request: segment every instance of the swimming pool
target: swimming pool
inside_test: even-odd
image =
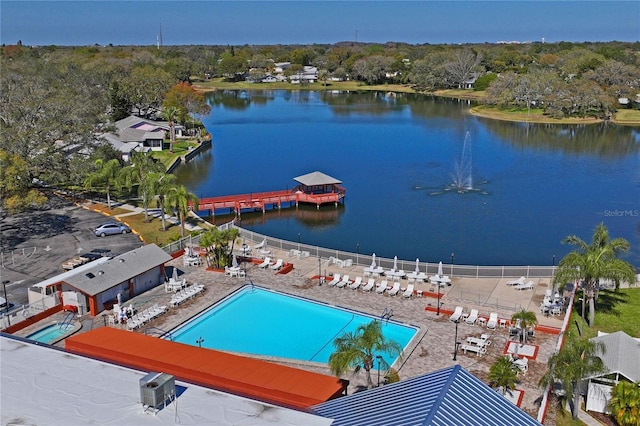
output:
[[[59,324],[51,324],[25,337],[42,343],[48,343],[55,342],[68,333],[73,329],[73,325],[69,324],[62,327],[59,326]]]
[[[333,340],[345,332],[355,331],[358,326],[368,323],[377,318],[360,313],[256,287],[246,286],[181,326],[171,331],[173,341],[191,345],[199,345],[212,349],[325,363],[334,350]],[[417,328],[385,320],[382,327],[385,338],[394,340],[405,348],[417,332]],[[388,354],[381,353],[385,361],[391,366],[395,360]]]

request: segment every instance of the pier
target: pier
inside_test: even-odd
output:
[[[198,202],[198,211],[209,211],[211,216],[215,215],[216,210],[228,209],[239,217],[243,210],[249,209],[253,211],[259,210],[265,212],[267,208],[278,208],[296,206],[300,203],[315,204],[318,209],[321,205],[332,203],[336,206],[345,199],[346,189],[340,185],[342,182],[321,172],[316,171],[293,179],[299,184],[292,189],[273,191],[202,198]]]

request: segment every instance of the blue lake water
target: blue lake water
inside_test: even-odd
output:
[[[173,341],[192,345],[201,340],[201,346],[213,349],[326,363],[335,349],[332,341],[344,333],[353,332],[360,326],[370,323],[374,318],[366,315],[258,288],[246,287],[171,332]],[[396,342],[404,348],[417,332],[416,328],[406,326],[390,321],[382,321],[382,330],[385,338]],[[380,353],[388,364],[393,364],[396,358],[386,353]]]
[[[217,92],[208,98],[213,110],[202,122],[213,135],[213,148],[177,170],[178,179],[200,197],[285,189],[295,186],[294,177],[318,170],[343,181],[347,194],[344,206],[334,207],[290,209],[267,213],[243,213],[241,225],[257,232],[296,241],[299,234],[303,243],[369,254],[433,262],[448,261],[454,252],[455,263],[487,265],[550,265],[555,254],[557,261],[572,248],[560,243],[570,233],[588,240],[599,221],[607,225],[612,237],[625,237],[633,247],[625,259],[640,266],[640,128],[600,124],[573,126],[514,123],[479,118],[469,114],[467,102],[434,99],[426,96],[377,92],[357,93],[253,91],[249,92]],[[461,159],[466,137],[476,192],[461,194],[441,191],[454,181],[455,162]]]

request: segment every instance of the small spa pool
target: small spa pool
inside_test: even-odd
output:
[[[34,340],[43,343],[51,343],[56,341],[72,331],[74,327],[72,324],[66,324],[62,327],[58,324],[51,324],[25,337],[28,339]]]
[[[378,318],[361,313],[253,286],[245,286],[239,290],[171,332],[172,341],[226,351],[326,363],[334,350],[333,340],[346,332],[353,332],[360,326]],[[385,338],[394,340],[405,348],[417,332],[417,327],[405,325],[392,321],[383,321],[382,327]],[[395,360],[389,354],[379,353],[388,364],[392,365]]]

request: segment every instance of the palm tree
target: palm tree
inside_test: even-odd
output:
[[[527,329],[538,324],[537,318],[534,312],[530,311],[526,311],[523,307],[520,310],[512,315],[511,320],[512,323],[518,323],[519,321],[520,326],[519,333],[525,332],[523,336],[522,334],[522,339],[525,344],[527,337]]]
[[[94,163],[97,168],[97,170],[87,176],[84,182],[84,186],[87,188],[94,188],[97,186],[104,188],[107,199],[108,208],[111,209],[111,198],[110,196],[112,187],[116,185],[118,174],[122,167],[120,163],[117,159],[112,159],[105,162],[103,159],[97,159]]]
[[[589,315],[588,326],[592,326],[595,314],[595,303],[600,279],[610,279],[614,281],[617,290],[621,282],[635,283],[635,270],[631,264],[616,257],[620,254],[628,251],[630,247],[629,242],[622,238],[610,239],[608,230],[604,224],[600,223],[596,228],[593,235],[591,245],[574,235],[569,236],[562,241],[578,248],[566,255],[559,263],[559,267],[553,281],[562,289],[566,283],[582,281],[584,297],[589,303]]]
[[[490,368],[488,378],[493,388],[501,388],[504,396],[507,392],[511,393],[518,381],[518,369],[508,357],[499,357],[496,361]]]
[[[640,383],[634,383],[625,381],[621,381],[613,388],[610,401],[608,407],[610,414],[615,420],[618,425],[623,426],[632,426],[640,424]]]
[[[387,340],[383,335],[381,323],[375,320],[369,323],[361,325],[353,332],[346,332],[334,340],[335,352],[330,355],[328,363],[330,368],[333,373],[339,376],[352,367],[357,374],[363,367],[366,372],[367,384],[368,388],[373,388],[373,383],[371,377],[371,370],[374,365],[374,361],[377,353],[385,352],[393,357],[397,356],[402,358],[402,347],[395,340]]]
[[[131,158],[131,165],[122,169],[119,174],[118,177],[122,185],[130,190],[136,185],[138,189],[138,195],[141,196],[145,215],[145,222],[149,222],[148,211],[149,199],[153,196],[154,182],[150,179],[154,178],[153,173],[161,173],[164,169],[163,165],[155,160],[149,153],[134,151]]]
[[[168,213],[166,203],[166,197],[171,188],[175,187],[177,179],[175,175],[162,173],[151,173],[148,177],[147,181],[149,184],[149,193],[158,197],[158,202],[161,213],[162,232],[166,231],[166,226],[165,213]]]
[[[193,206],[193,209],[197,210],[198,206],[198,197],[187,189],[184,185],[179,185],[169,189],[166,198],[168,206],[175,209],[178,212],[181,224],[181,237],[184,238],[185,234],[185,223],[186,217],[190,210],[190,202]]]
[[[169,122],[170,134],[170,152],[173,152],[173,147],[176,139],[175,132],[175,122],[180,112],[178,108],[173,106],[163,107],[162,113],[163,117]]]
[[[551,356],[548,362],[549,369],[540,380],[539,384],[544,387],[548,387],[555,384],[556,382],[560,382],[567,395],[573,395],[572,418],[577,419],[580,401],[580,394],[578,388],[578,383],[582,380],[595,374],[604,373],[606,369],[600,355],[605,353],[606,349],[605,345],[601,342],[595,342],[585,339],[569,341],[560,351]]]

